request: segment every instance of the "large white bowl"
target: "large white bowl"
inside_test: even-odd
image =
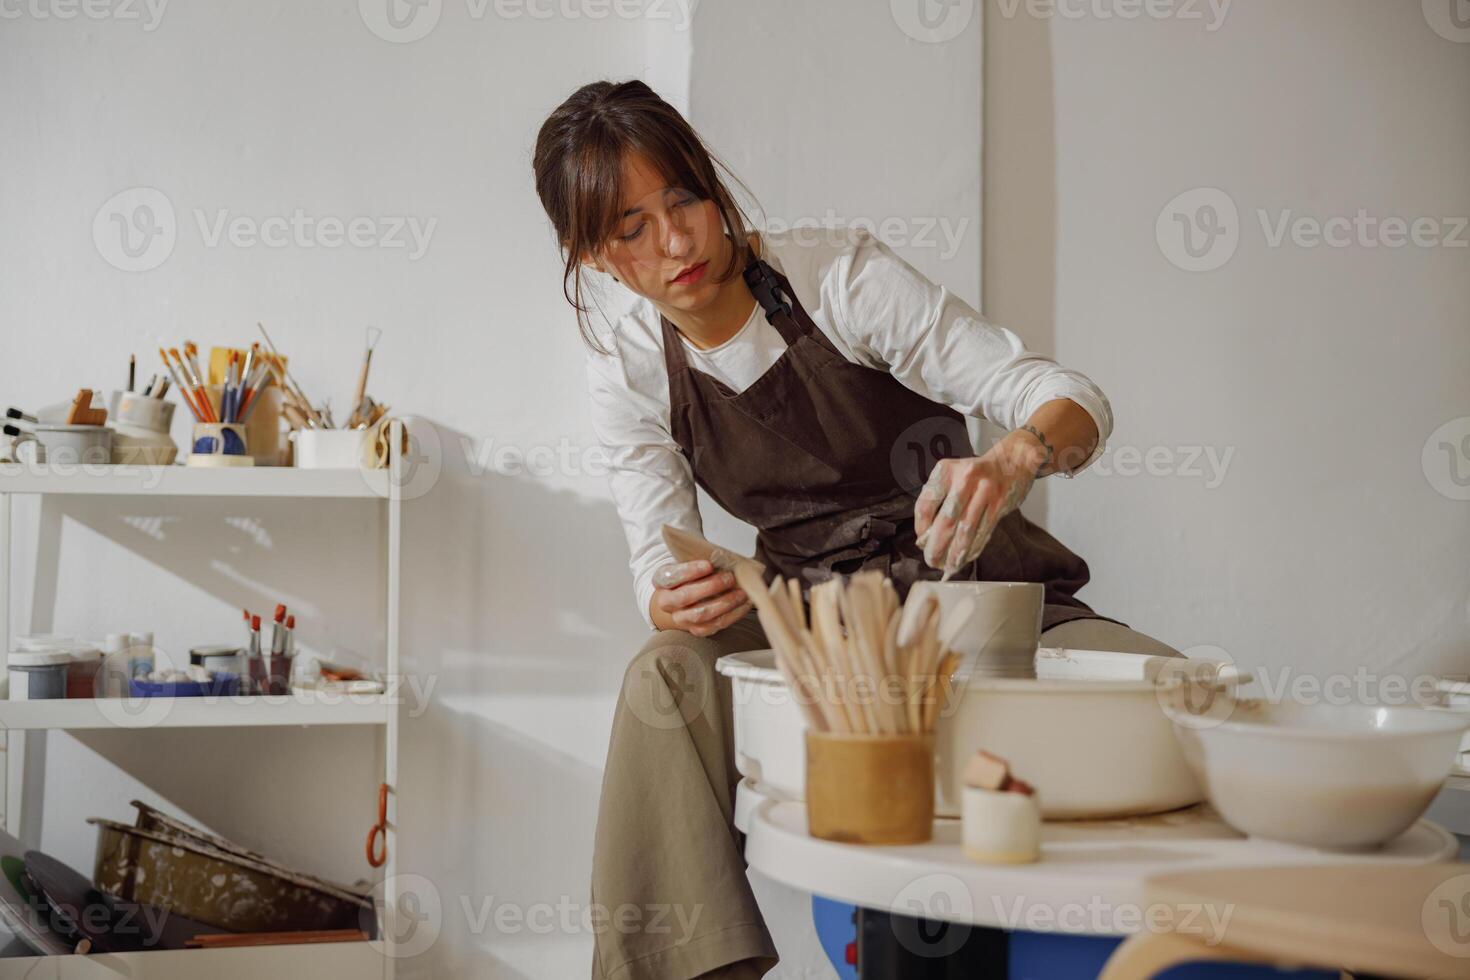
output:
[[[1016,773],[1037,788],[1043,816],[1048,819],[1105,818],[1162,812],[1200,802],[1204,792],[1184,759],[1155,689],[1159,674],[1193,670],[1228,683],[1246,683],[1249,677],[1207,662],[1123,653],[1042,649],[1036,659],[1038,679],[974,679],[940,720],[936,733],[936,815],[960,817],[964,767],[973,752],[982,748],[1007,759]],[[774,654],[768,650],[726,656],[716,664],[732,681],[737,769],[762,787],[794,800],[805,799],[805,720],[774,665]]]
[[[1448,774],[1470,717],[1412,706],[1318,705],[1240,701],[1229,712],[1199,716],[1168,705],[1182,749],[1215,808],[1227,822],[1248,835],[1333,850],[1372,849],[1406,831],[1429,807]]]

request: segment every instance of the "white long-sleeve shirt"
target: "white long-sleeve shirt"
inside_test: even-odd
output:
[[[849,361],[888,372],[909,389],[966,415],[984,418],[1008,430],[1021,426],[1044,402],[1066,398],[1082,406],[1094,418],[1099,434],[1098,447],[1084,467],[1097,458],[1112,430],[1112,412],[1105,395],[1088,378],[1026,348],[1013,332],[990,324],[964,302],[926,278],[865,229],[799,230],[783,233],[761,232],[765,259],[788,278],[799,301],[819,329]],[[650,301],[640,298],[602,341],[613,353],[589,352],[588,369],[594,428],[608,455],[610,488],[630,547],[630,563],[639,609],[647,620],[655,569],[674,560],[662,541],[661,526],[666,523],[694,530],[702,529],[692,471],[671,434],[669,390],[659,313]],[[718,347],[700,350],[681,338],[691,366],[718,379],[737,392],[745,390],[777,361],[787,346],[757,303],[743,328]]]

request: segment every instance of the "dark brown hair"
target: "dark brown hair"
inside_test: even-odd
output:
[[[716,159],[682,115],[640,80],[617,83],[602,80],[581,87],[552,112],[540,128],[534,149],[533,166],[537,193],[565,253],[564,294],[576,311],[583,339],[598,352],[607,353],[590,325],[582,275],[582,256],[597,254],[616,228],[622,204],[623,159],[629,151],[644,155],[671,184],[717,204],[734,247],[730,264],[715,277],[722,283],[744,268],[750,258],[745,216],[716,170],[721,170],[744,189],[730,169]]]

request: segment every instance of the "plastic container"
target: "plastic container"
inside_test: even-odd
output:
[[[17,636],[15,642],[15,649],[25,651],[42,650],[65,646],[74,642],[74,638],[67,635],[47,633],[30,633]]]
[[[135,678],[129,680],[129,689],[131,696],[136,698],[157,697],[180,697],[233,696],[239,692],[239,675],[218,672],[209,682],[156,682]]]
[[[66,696],[67,673],[73,657],[65,648],[55,647],[50,649],[22,650],[11,652],[8,659],[9,677],[9,699],[22,701],[61,699]]]
[[[189,662],[191,666],[200,666],[214,673],[227,673],[244,677],[243,660],[243,650],[237,646],[225,645],[207,645],[196,647],[190,650]]]
[[[103,655],[101,650],[90,644],[77,642],[66,646],[71,658],[66,672],[65,697],[69,699],[90,699],[96,696],[97,680],[103,663]]]
[[[94,692],[95,696],[110,698],[121,698],[128,694],[128,680],[131,675],[130,654],[131,639],[127,633],[110,633],[105,636],[103,647],[104,658],[99,678],[100,686]]]
[[[153,642],[155,636],[150,632],[128,634],[128,677],[145,677],[157,668]]]

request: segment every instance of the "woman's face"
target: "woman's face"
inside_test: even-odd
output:
[[[629,154],[623,161],[623,195],[617,225],[591,264],[617,277],[626,286],[660,306],[691,312],[698,311],[712,302],[720,289],[713,276],[728,260],[729,243],[725,237],[719,208],[713,200],[701,199],[691,192],[671,185],[652,163],[640,155]]]

